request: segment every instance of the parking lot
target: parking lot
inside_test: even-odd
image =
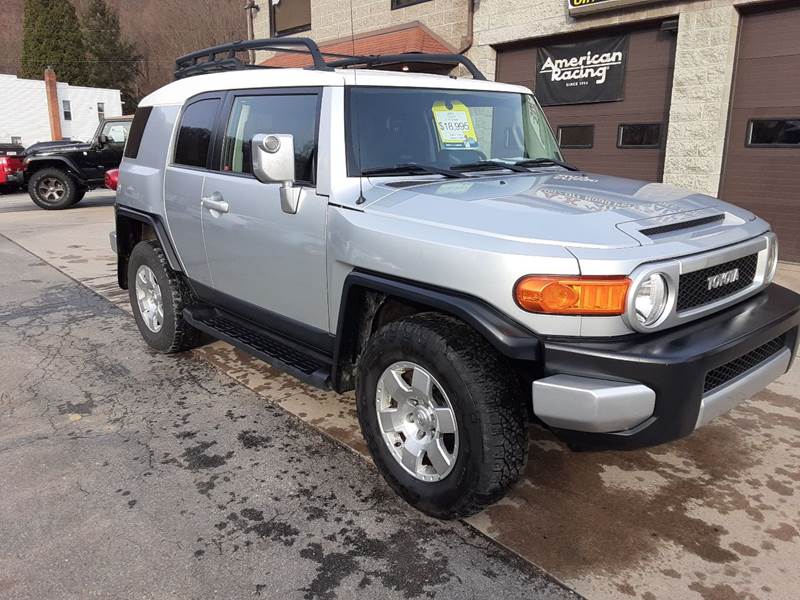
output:
[[[115,259],[107,240],[113,225],[113,196],[97,191],[72,210],[49,212],[36,208],[24,194],[0,196],[0,414],[0,485],[6,491],[0,498],[0,597],[141,597],[425,597],[570,597],[559,581],[588,598],[796,598],[800,580],[800,369],[796,367],[755,398],[685,440],[648,450],[624,453],[573,453],[541,428],[531,430],[531,453],[526,476],[507,498],[465,523],[442,523],[420,516],[394,496],[369,463],[357,426],[352,399],[314,390],[219,341],[178,357],[157,356],[145,348],[127,311],[127,294],[116,287]],[[800,290],[800,268],[783,265],[778,281]]]

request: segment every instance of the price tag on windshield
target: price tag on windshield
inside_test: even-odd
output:
[[[435,123],[440,142],[443,148],[453,150],[478,148],[478,142],[472,119],[469,110],[463,103],[456,101],[447,104],[439,100],[433,105],[432,110]]]

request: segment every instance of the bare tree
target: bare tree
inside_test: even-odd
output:
[[[24,0],[2,0],[3,23],[0,27],[0,73],[18,74],[21,63],[23,32],[23,6]]]

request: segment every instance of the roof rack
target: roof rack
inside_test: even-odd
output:
[[[404,63],[425,63],[463,65],[470,72],[474,79],[485,80],[486,78],[470,59],[460,54],[443,54],[409,53],[389,55],[348,55],[321,51],[316,42],[309,38],[299,37],[295,38],[269,38],[227,43],[196,51],[177,58],[174,76],[176,80],[199,74],[233,70],[265,68],[281,68],[264,65],[250,65],[238,58],[235,53],[250,50],[257,50],[309,55],[313,61],[310,69],[329,72],[337,68],[344,68],[360,66],[371,67],[381,65]],[[326,61],[327,57],[335,60]]]

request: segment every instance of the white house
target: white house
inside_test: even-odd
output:
[[[91,138],[97,127],[99,119],[123,115],[120,90],[77,86],[55,81],[55,76],[49,81],[20,79],[13,75],[0,74],[0,143],[19,143],[26,146],[37,142],[63,138],[86,141]],[[48,86],[56,93],[48,95]]]

